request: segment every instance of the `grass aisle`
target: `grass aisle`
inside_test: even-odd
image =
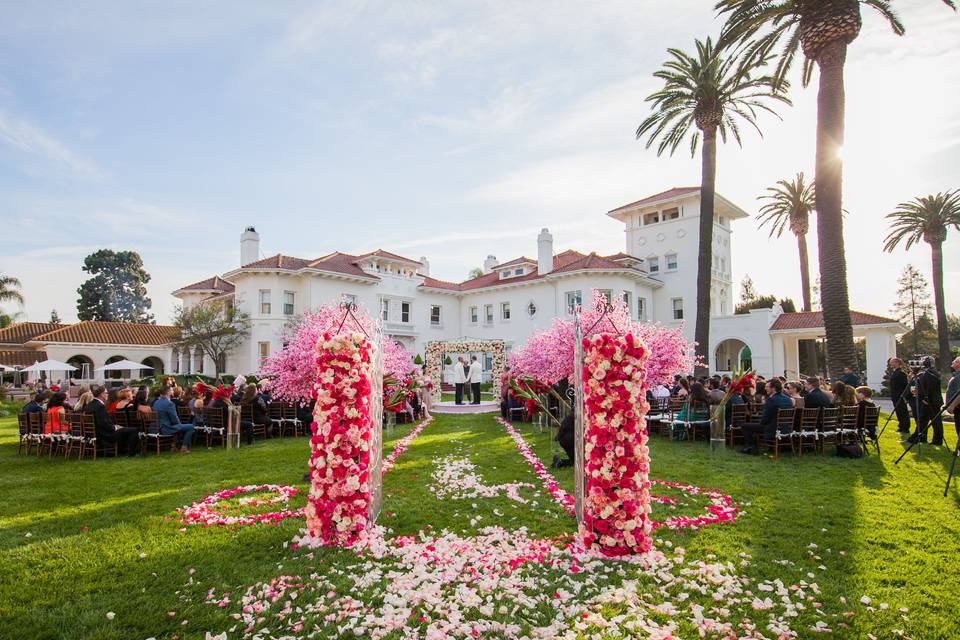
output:
[[[239,637],[245,625],[232,617],[247,586],[293,575],[338,593],[369,600],[408,574],[390,574],[397,563],[359,562],[353,552],[327,549],[295,551],[286,546],[303,525],[301,520],[287,520],[277,526],[222,528],[182,527],[173,511],[217,490],[245,484],[274,483],[300,486],[308,453],[306,439],[275,440],[235,451],[197,449],[193,455],[76,463],[16,456],[16,422],[0,418],[0,638],[203,638],[206,631]],[[807,603],[793,628],[803,637],[824,637],[810,630],[816,619],[828,620],[835,638],[891,637],[895,628],[916,639],[960,637],[955,605],[960,591],[960,496],[955,488],[947,499],[939,497],[950,457],[929,448],[894,467],[891,460],[902,450],[895,435],[887,432],[883,456],[856,461],[816,458],[766,460],[729,453],[713,458],[703,444],[652,441],[653,477],[715,487],[733,496],[745,510],[736,523],[697,530],[656,531],[659,549],[684,548],[687,561],[704,561],[715,578],[743,575],[759,599],[776,596],[776,580],[782,580],[793,602]],[[572,534],[575,524],[543,489],[504,430],[489,416],[440,416],[423,431],[385,477],[382,522],[396,536],[444,530],[469,538],[494,523],[513,531],[525,526],[535,538],[554,538]],[[708,584],[703,576],[672,584],[663,596],[635,566],[614,566],[576,581],[559,569],[529,567],[518,573],[536,587],[527,605],[498,603],[484,618],[504,623],[548,619],[601,587],[613,588],[634,577],[662,601],[662,613],[649,614],[635,632],[690,616],[690,601],[705,601],[690,584]],[[519,482],[535,485],[517,489],[523,502],[497,497],[439,500],[431,490],[433,475],[449,457],[470,459],[486,486]],[[581,622],[583,636],[602,632],[603,618],[638,615],[625,603],[612,601],[591,610]],[[657,486],[654,492],[678,498],[679,505],[654,504],[654,517],[698,514],[704,504]],[[294,604],[283,586],[267,627],[282,631],[275,614],[287,602],[306,608],[313,597],[306,588]],[[549,464],[549,436],[517,424],[535,451]],[[817,583],[820,593],[810,600],[798,598],[790,586]],[[384,435],[386,453],[411,427],[403,425]],[[763,635],[775,637],[766,627],[768,610],[749,611]],[[224,608],[204,602],[210,588],[230,599]],[[565,489],[572,490],[571,469],[553,472]],[[328,637],[350,621],[333,621],[316,637]],[[685,621],[675,636],[696,638],[696,629]],[[370,569],[370,583],[357,584],[356,566]],[[324,622],[319,614],[306,616],[310,625]],[[813,602],[821,603],[825,615],[813,611]],[[301,495],[291,502],[292,509],[303,505]]]

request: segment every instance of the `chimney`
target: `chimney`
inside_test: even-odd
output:
[[[429,262],[425,256],[421,256],[419,260],[422,266],[419,268],[419,273],[425,276],[430,276],[430,266]]]
[[[253,226],[248,226],[241,235],[241,266],[247,265],[258,260],[260,256],[259,241],[259,235]]]
[[[483,264],[483,271],[485,275],[491,273],[494,267],[498,266],[499,263],[497,259],[494,255],[488,255],[486,259]]]
[[[549,273],[553,270],[553,240],[552,236],[547,228],[543,228],[539,234],[537,239],[538,245],[538,267],[537,271],[539,275],[545,275]]]

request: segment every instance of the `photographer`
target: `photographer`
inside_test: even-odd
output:
[[[940,411],[943,405],[943,397],[941,389],[941,381],[939,373],[935,368],[933,358],[928,356],[923,359],[922,363],[923,369],[916,377],[916,390],[919,407],[919,417],[916,431],[910,438],[910,442],[920,441],[921,436],[926,442],[926,429],[932,419],[933,434],[932,445],[943,445],[943,425]]]
[[[907,391],[910,385],[906,372],[902,368],[902,362],[897,356],[889,359],[888,366],[892,369],[889,379],[890,394],[891,399],[895,404],[894,408],[898,423],[898,433],[910,433],[910,413],[908,408],[911,398],[911,394]]]

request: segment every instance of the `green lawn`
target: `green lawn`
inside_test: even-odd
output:
[[[219,489],[256,482],[300,485],[309,449],[306,438],[268,441],[235,451],[196,449],[192,455],[74,462],[17,456],[15,420],[0,418],[0,606],[0,638],[203,638],[206,631],[240,637],[235,600],[225,609],[203,602],[209,589],[234,593],[280,575],[321,576],[327,590],[354,592],[349,569],[359,562],[352,552],[326,549],[312,553],[287,547],[303,520],[287,520],[282,525],[226,528],[183,527],[174,510]],[[657,530],[658,549],[685,547],[688,559],[728,562],[754,584],[781,579],[787,585],[816,581],[823,612],[831,617],[849,611],[842,628],[829,618],[833,638],[891,638],[895,629],[915,639],[960,638],[960,491],[955,484],[945,499],[941,495],[950,458],[946,450],[927,447],[894,466],[893,461],[903,448],[890,428],[882,441],[883,455],[855,461],[823,458],[769,460],[728,452],[713,456],[702,443],[651,442],[652,477],[715,487],[733,496],[745,511],[735,523],[698,530]],[[547,538],[573,533],[575,522],[545,494],[503,429],[490,416],[444,416],[427,427],[384,480],[383,522],[395,535],[414,534],[428,526],[469,536],[494,523]],[[461,501],[437,499],[428,488],[438,461],[449,455],[469,457],[478,466],[486,483],[532,482],[538,490],[524,490],[527,505],[500,497]],[[522,424],[521,430],[540,456],[549,462],[549,438]],[[810,609],[800,612],[795,628],[802,637],[823,637],[808,630],[819,614]],[[549,593],[525,617],[550,620]],[[611,617],[627,612],[625,604],[609,603],[595,609],[599,615]],[[603,580],[651,580],[629,566],[624,575],[612,574]],[[385,437],[385,451],[411,427],[403,424]],[[572,490],[572,472],[567,468],[555,473],[562,484]],[[319,637],[335,637],[337,627],[319,624]],[[569,586],[567,579],[548,571],[539,577]],[[587,626],[582,637],[604,637],[599,626]],[[672,514],[670,507],[656,504],[654,517]],[[878,610],[871,612],[858,601],[866,594]],[[684,624],[678,637],[696,637],[692,628]],[[770,636],[758,611],[759,630]],[[381,581],[366,596],[374,598]],[[311,594],[305,587],[300,603]]]

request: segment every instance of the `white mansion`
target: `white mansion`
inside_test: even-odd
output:
[[[173,291],[186,307],[216,299],[229,301],[249,314],[253,324],[250,339],[221,365],[221,371],[240,375],[257,371],[260,361],[281,347],[281,330],[288,321],[304,311],[338,298],[355,301],[380,314],[387,334],[422,356],[429,340],[503,339],[508,350],[587,300],[593,288],[625,298],[635,318],[675,327],[688,318],[683,331],[692,340],[694,327],[698,246],[699,187],[675,188],[617,208],[606,214],[624,224],[625,251],[612,255],[586,254],[571,250],[555,253],[551,233],[543,228],[538,237],[535,257],[520,257],[500,262],[493,254],[486,257],[483,276],[457,283],[432,278],[426,257],[415,260],[382,250],[356,255],[334,252],[312,260],[279,254],[261,259],[258,234],[251,226],[241,234],[240,267]],[[778,307],[733,316],[731,225],[748,214],[718,194],[713,229],[713,274],[711,308],[710,370],[716,372],[729,371],[748,361],[762,375],[800,375],[798,341],[824,337],[821,313],[785,313]],[[82,321],[72,326],[21,322],[0,331],[0,364],[22,367],[49,358],[75,364],[74,378],[96,377],[96,368],[126,358],[151,365],[154,373],[214,373],[214,365],[200,353],[177,349],[175,327]],[[866,341],[868,383],[879,388],[887,357],[895,352],[895,336],[906,330],[893,319],[853,311],[854,333]]]
[[[312,260],[278,254],[260,259],[259,236],[252,227],[242,232],[239,267],[173,292],[187,307],[214,298],[230,298],[254,321],[249,341],[227,360],[226,371],[239,374],[257,370],[260,361],[281,347],[280,332],[288,319],[335,298],[355,301],[380,314],[386,333],[420,355],[429,340],[502,338],[509,347],[522,344],[534,331],[547,327],[555,317],[567,315],[596,288],[613,296],[623,296],[637,319],[675,326],[690,317],[683,330],[692,341],[698,255],[699,187],[675,188],[617,208],[606,214],[624,224],[626,251],[612,255],[586,254],[571,250],[555,253],[551,233],[545,228],[538,234],[535,258],[520,257],[500,262],[493,254],[486,257],[482,276],[459,283],[433,279],[427,258],[416,260],[382,250],[356,255],[334,252]],[[733,316],[731,231],[732,221],[748,217],[746,212],[717,194],[713,239],[713,268],[710,370],[725,372],[748,360],[761,374],[799,375],[798,340],[823,337],[822,318],[819,313],[783,313],[778,307]],[[867,341],[868,377],[872,384],[880,384],[887,356],[895,351],[895,334],[905,331],[896,321],[868,314],[854,313],[855,333]],[[183,353],[178,363],[171,362],[172,370],[185,371],[200,369]]]

